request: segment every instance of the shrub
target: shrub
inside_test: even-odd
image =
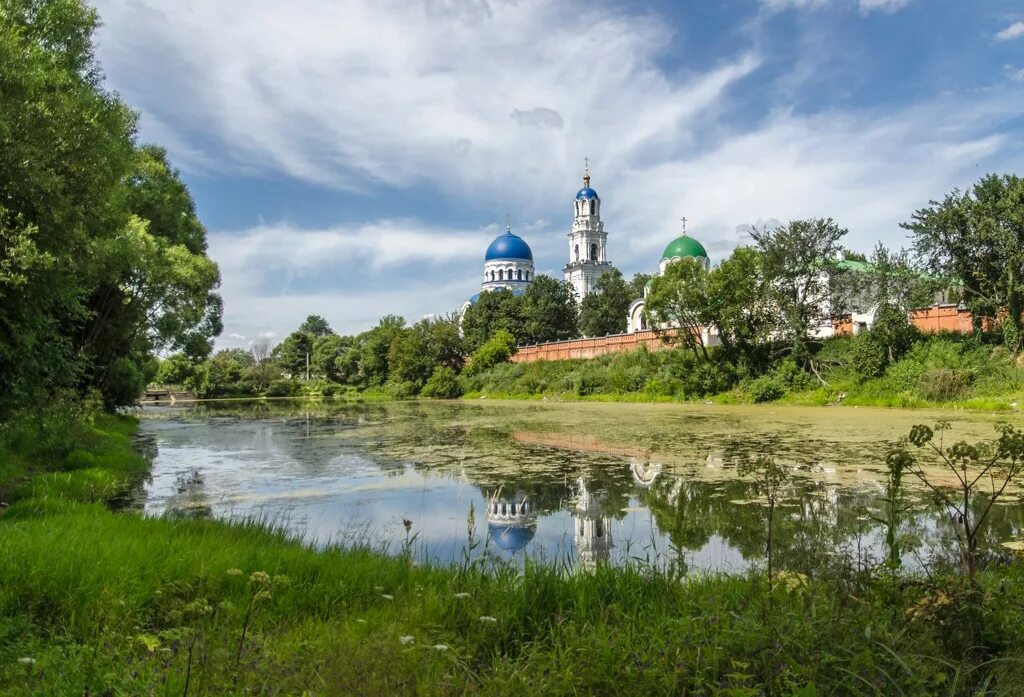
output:
[[[853,338],[850,350],[850,362],[857,380],[861,382],[883,375],[888,363],[888,357],[886,347],[877,340],[876,336],[869,332]]]
[[[753,402],[758,403],[769,402],[777,400],[786,395],[786,387],[777,375],[764,375],[750,383],[747,390]]]
[[[516,350],[516,338],[509,332],[505,330],[499,330],[487,341],[471,354],[470,363],[465,370],[471,375],[475,375],[494,366],[507,361]]]
[[[278,379],[271,383],[266,392],[266,396],[280,398],[297,396],[301,391],[301,385],[298,381],[290,379]]]
[[[456,373],[452,368],[445,366],[438,366],[425,384],[421,392],[421,396],[434,399],[452,399],[460,397],[463,393],[462,387]]]
[[[917,393],[922,399],[940,402],[951,401],[963,396],[972,383],[973,377],[969,372],[945,368],[928,370],[920,375],[917,387]]]

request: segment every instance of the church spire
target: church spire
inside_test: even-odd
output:
[[[583,180],[583,184],[585,188],[590,188],[589,160],[589,157],[585,157],[584,160],[585,164],[585,168]]]

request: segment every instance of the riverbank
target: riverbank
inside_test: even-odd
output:
[[[502,565],[416,566],[406,557],[369,549],[313,550],[270,526],[183,518],[150,519],[110,508],[145,472],[145,461],[131,445],[132,418],[98,415],[44,444],[6,438],[2,461],[19,463],[9,506],[0,523],[0,682],[6,694],[177,694],[407,694],[428,693],[616,694],[713,693],[740,695],[849,693],[972,694],[984,683],[991,694],[1012,694],[1024,676],[1024,574],[1019,564],[991,568],[981,576],[985,599],[974,615],[964,585],[954,577],[899,579],[882,570],[855,572],[840,563],[805,574],[783,574],[770,594],[762,575],[673,577],[635,567],[569,575],[556,568],[527,565],[524,574]]]

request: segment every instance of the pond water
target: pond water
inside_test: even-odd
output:
[[[398,554],[408,545],[419,560],[449,562],[483,556],[520,562],[527,557],[572,568],[633,562],[698,571],[740,571],[763,560],[766,512],[750,482],[737,476],[736,464],[760,454],[772,455],[792,473],[776,518],[778,559],[792,568],[813,568],[830,558],[857,565],[884,556],[884,531],[879,522],[886,449],[915,424],[950,419],[956,439],[992,439],[995,424],[1019,416],[818,407],[477,402],[342,405],[290,402],[143,410],[140,442],[152,457],[152,472],[137,500],[146,513],[234,518],[258,517],[284,525],[313,544],[373,544]],[[923,495],[902,532],[919,544],[904,556],[911,567],[956,547],[949,518]],[[1024,525],[1024,507],[1016,498],[992,514],[986,544],[996,554],[1000,543],[1018,537]]]

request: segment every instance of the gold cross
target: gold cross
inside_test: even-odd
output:
[[[685,216],[680,219],[682,223],[682,231],[685,236],[686,233],[686,225],[687,219]]]

